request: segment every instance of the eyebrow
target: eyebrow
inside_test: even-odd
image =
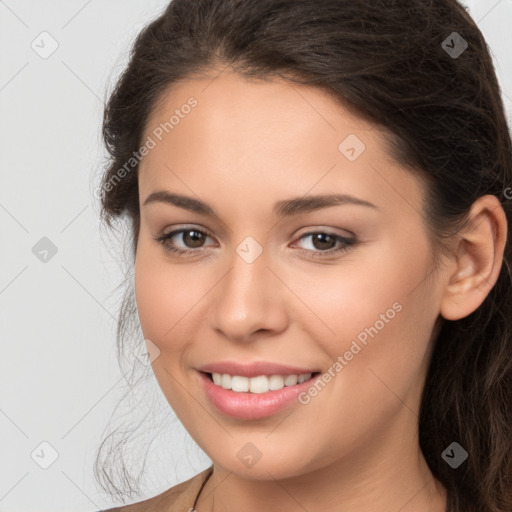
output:
[[[332,194],[330,195],[319,195],[293,198],[276,202],[273,207],[273,213],[280,218],[317,210],[329,207],[349,204],[363,206],[378,209],[376,205],[367,201],[348,194]],[[143,206],[153,203],[162,203],[169,204],[206,216],[220,218],[213,208],[203,201],[190,197],[162,190],[151,193],[144,202]]]

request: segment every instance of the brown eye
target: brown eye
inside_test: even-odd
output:
[[[336,237],[325,233],[317,233],[313,235],[312,240],[314,247],[320,250],[327,250],[333,248],[336,244]]]
[[[203,233],[197,230],[187,230],[182,232],[182,239],[186,246],[192,248],[196,248],[201,247],[202,242],[204,242]]]
[[[196,229],[187,228],[176,230],[154,239],[162,245],[165,251],[180,256],[191,255],[203,252],[205,239],[210,237],[206,232]],[[347,250],[357,243],[356,238],[346,238],[333,233],[320,231],[316,232],[310,232],[301,236],[299,240],[311,238],[311,249],[300,249],[300,251],[308,256],[316,257],[331,256]],[[185,247],[180,247],[177,243],[181,234],[181,244]],[[335,248],[338,242],[339,247]]]
[[[316,232],[310,232],[302,235],[299,239],[300,240],[311,238],[310,249],[302,249],[301,252],[309,256],[318,257],[326,256],[327,257],[349,249],[357,243],[356,238],[346,238],[333,233],[320,231]],[[337,243],[341,246],[335,248]]]
[[[176,230],[164,235],[155,238],[156,241],[163,245],[164,249],[168,252],[183,256],[186,253],[190,253],[199,252],[203,249],[203,245],[206,238],[209,238],[209,235],[201,230],[189,228]],[[176,245],[178,241],[180,241],[180,245]],[[181,245],[185,247],[180,247]]]

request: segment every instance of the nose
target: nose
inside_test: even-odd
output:
[[[288,322],[285,305],[286,298],[282,293],[284,286],[268,265],[268,260],[264,251],[258,258],[251,262],[247,261],[234,251],[230,268],[216,288],[216,293],[213,297],[211,322],[214,329],[228,339],[244,343],[260,338],[274,335],[285,330]]]

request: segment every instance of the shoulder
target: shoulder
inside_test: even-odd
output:
[[[201,472],[189,479],[170,488],[158,495],[140,502],[100,511],[97,512],[160,512],[164,510],[167,512],[187,511],[192,508],[193,503],[201,488],[213,471],[213,466],[210,467]]]

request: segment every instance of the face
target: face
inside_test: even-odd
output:
[[[248,80],[226,72],[217,77],[184,81],[168,93],[149,119],[143,141],[154,140],[139,169],[140,228],[135,269],[136,298],[142,331],[160,353],[151,363],[162,392],[187,430],[217,466],[258,479],[291,477],[363,454],[373,439],[383,440],[417,429],[417,414],[430,355],[432,330],[439,313],[440,291],[435,276],[432,250],[422,215],[423,186],[417,177],[394,162],[386,151],[385,134],[316,88],[276,81]],[[314,197],[336,195],[342,198],[318,200]],[[183,195],[194,201],[178,200]]]

